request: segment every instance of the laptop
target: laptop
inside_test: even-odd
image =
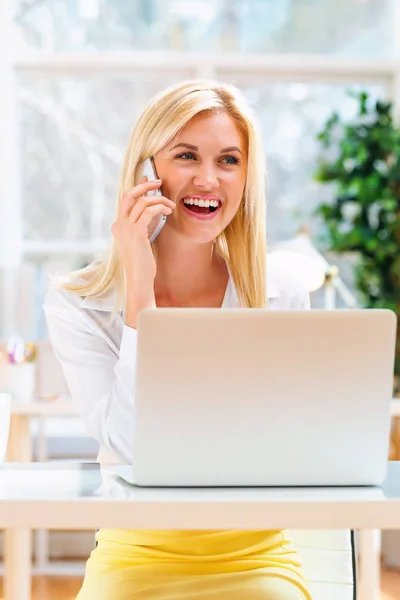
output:
[[[386,476],[390,433],[390,403],[392,399],[395,344],[397,319],[393,312],[386,309],[286,311],[259,309],[165,309],[145,309],[138,316],[138,334],[133,466],[133,481],[140,486],[187,487],[196,486],[341,486],[380,485]]]

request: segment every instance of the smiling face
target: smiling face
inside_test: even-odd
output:
[[[154,157],[158,177],[162,180],[162,194],[176,202],[176,208],[168,218],[164,230],[172,229],[200,243],[212,241],[224,230],[234,217],[242,200],[247,171],[247,153],[246,142],[241,132],[226,112],[201,113],[193,118],[175,138]]]

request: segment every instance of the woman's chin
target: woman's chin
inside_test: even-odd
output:
[[[220,224],[203,221],[197,221],[193,223],[182,220],[174,220],[167,218],[166,224],[160,235],[164,235],[165,239],[168,233],[180,236],[178,237],[188,239],[192,242],[200,244],[210,243],[216,239],[223,229]]]
[[[180,230],[180,234],[186,238],[190,239],[192,242],[200,244],[206,244],[214,241],[218,236],[221,233],[222,229],[214,226],[204,226],[203,223],[201,227],[182,227]]]

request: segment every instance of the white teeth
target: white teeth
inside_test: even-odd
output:
[[[220,203],[216,200],[210,200],[212,201],[195,198],[185,198],[184,197],[183,202],[188,205],[196,205],[202,207],[211,207],[218,208],[219,204]]]

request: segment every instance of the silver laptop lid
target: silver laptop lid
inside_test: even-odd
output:
[[[134,476],[139,485],[350,485],[379,483],[384,478],[388,451],[396,324],[396,315],[388,310],[276,311],[257,309],[148,309],[139,314],[134,444]]]

